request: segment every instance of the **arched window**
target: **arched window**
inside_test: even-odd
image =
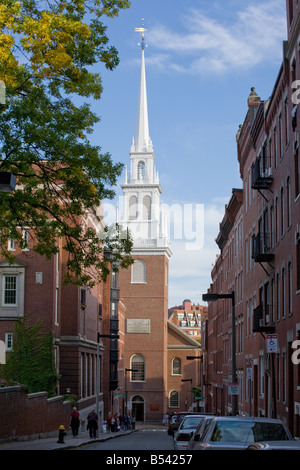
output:
[[[131,372],[131,381],[144,381],[145,379],[145,361],[144,357],[140,354],[135,354],[131,359],[131,369],[135,370]]]
[[[176,390],[172,390],[169,395],[169,407],[178,408],[179,408],[179,394]]]
[[[141,160],[138,164],[137,170],[138,174],[137,177],[138,175],[138,180],[144,180],[145,176],[145,163],[142,161]]]
[[[172,374],[175,375],[181,375],[181,360],[178,358],[174,358],[172,362]]]
[[[143,220],[151,220],[151,197],[149,196],[145,196],[143,199]]]
[[[138,204],[137,197],[133,195],[133,196],[130,197],[129,202],[129,220],[136,220],[138,216]]]
[[[132,263],[131,282],[134,283],[146,283],[146,266],[144,261],[140,260],[135,260],[133,264]]]

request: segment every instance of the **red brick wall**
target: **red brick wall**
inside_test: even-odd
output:
[[[146,265],[146,283],[140,284],[131,282],[131,269],[120,271],[120,295],[126,307],[126,319],[150,319],[150,334],[125,333],[125,342],[124,367],[131,368],[130,358],[135,354],[142,354],[145,360],[145,382],[131,382],[129,373],[127,383],[128,401],[135,395],[142,396],[144,400],[145,421],[160,421],[166,411],[166,405],[167,349],[167,325],[168,303],[168,291],[166,281],[166,274],[168,267],[168,260],[165,255],[152,254],[147,255],[134,255],[135,259],[143,260]]]
[[[0,435],[0,441],[12,440],[28,436],[41,435],[56,431],[63,424],[67,430],[69,425],[70,415],[72,411],[72,405],[68,402],[63,402],[63,397],[58,397],[51,399],[47,399],[47,392],[27,395],[20,386],[0,388],[0,414],[1,418]]]

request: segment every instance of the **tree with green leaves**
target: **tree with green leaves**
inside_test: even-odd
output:
[[[42,322],[32,325],[27,325],[27,315],[17,321],[15,330],[13,350],[8,355],[6,364],[0,366],[0,378],[8,385],[20,384],[28,387],[28,393],[34,393],[42,391],[47,391],[49,396],[55,396],[57,383],[59,378],[55,366],[53,351],[53,338],[52,334],[43,332],[43,326]]]
[[[99,99],[102,92],[101,76],[93,71],[93,65],[102,62],[107,69],[112,70],[118,65],[119,59],[116,49],[109,44],[103,17],[115,18],[121,9],[129,7],[129,0],[0,0],[0,82],[5,83],[5,102],[0,104],[0,172],[9,172],[16,176],[17,184],[16,189],[9,193],[0,192],[0,255],[11,262],[15,261],[13,255],[7,248],[9,239],[14,239],[16,244],[23,247],[22,229],[29,228],[34,237],[34,250],[48,258],[58,251],[57,238],[64,240],[64,248],[68,254],[67,281],[91,286],[108,275],[108,265],[102,254],[104,247],[112,250],[121,267],[127,267],[133,262],[130,254],[132,242],[128,233],[123,233],[121,227],[116,226],[113,232],[106,227],[101,234],[96,228],[101,220],[99,207],[102,200],[114,198],[114,188],[121,173],[123,165],[112,161],[110,154],[103,154],[100,147],[91,145],[89,137],[100,118],[91,111],[89,104],[74,105],[74,97]],[[97,223],[88,226],[83,222],[88,216]]]

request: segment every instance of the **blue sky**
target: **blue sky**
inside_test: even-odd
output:
[[[178,305],[186,298],[190,298],[193,302],[202,304],[202,294],[207,291],[211,281],[211,269],[219,251],[215,241],[224,212],[225,205],[231,197],[232,188],[242,188],[237,159],[236,134],[239,124],[243,123],[247,110],[247,100],[251,87],[255,87],[258,94],[262,99],[269,99],[282,61],[282,42],[287,38],[286,25],[285,0],[211,0],[133,0],[130,10],[121,11],[118,18],[106,21],[110,41],[119,51],[120,65],[112,72],[99,70],[103,77],[104,90],[101,100],[92,103],[92,108],[102,120],[95,128],[91,141],[101,147],[103,152],[109,152],[114,160],[129,165],[131,140],[135,135],[141,54],[139,44],[141,36],[133,30],[144,23],[146,29],[145,38],[147,46],[145,53],[150,135],[152,139],[160,181],[163,191],[162,202],[170,207],[177,203],[182,209],[183,234],[181,238],[170,229],[171,247],[173,255],[170,261],[169,286],[169,306]],[[197,221],[188,218],[188,210],[203,210],[203,227],[204,239],[193,247],[192,238],[194,229],[198,228]],[[117,187],[117,199],[123,192]],[[119,184],[125,181],[123,174]],[[189,224],[191,231],[184,230]]]

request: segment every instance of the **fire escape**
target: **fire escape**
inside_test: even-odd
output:
[[[268,202],[267,198],[262,192],[262,190],[267,190],[272,192],[271,186],[273,181],[272,172],[272,168],[268,164],[268,160],[265,154],[266,150],[263,150],[263,156],[256,159],[256,160],[252,165],[252,182],[251,187],[259,191],[263,198]]]
[[[258,263],[259,263],[269,277],[268,272],[264,265],[265,262],[274,270],[272,263],[274,259],[273,242],[273,234],[269,232],[268,228],[269,224],[268,219],[268,208],[265,208],[264,217],[259,220],[259,224],[258,233],[252,237],[252,258]],[[262,191],[272,191],[271,186],[273,181],[271,165],[269,163],[266,154],[266,146],[263,149],[262,157],[258,157],[252,166],[252,182],[251,187],[259,192],[268,204],[268,199]],[[272,323],[273,311],[273,307],[270,303],[269,298],[269,286],[267,283],[264,287],[265,291],[261,290],[260,295],[260,304],[254,310],[253,332],[267,333],[271,333],[275,331],[275,327]]]
[[[109,390],[112,391],[117,389],[119,384],[118,379],[118,370],[119,352],[118,343],[119,323],[118,314],[119,292],[118,275],[118,271],[113,271],[112,269],[111,276],[110,303],[110,367],[109,386]]]

